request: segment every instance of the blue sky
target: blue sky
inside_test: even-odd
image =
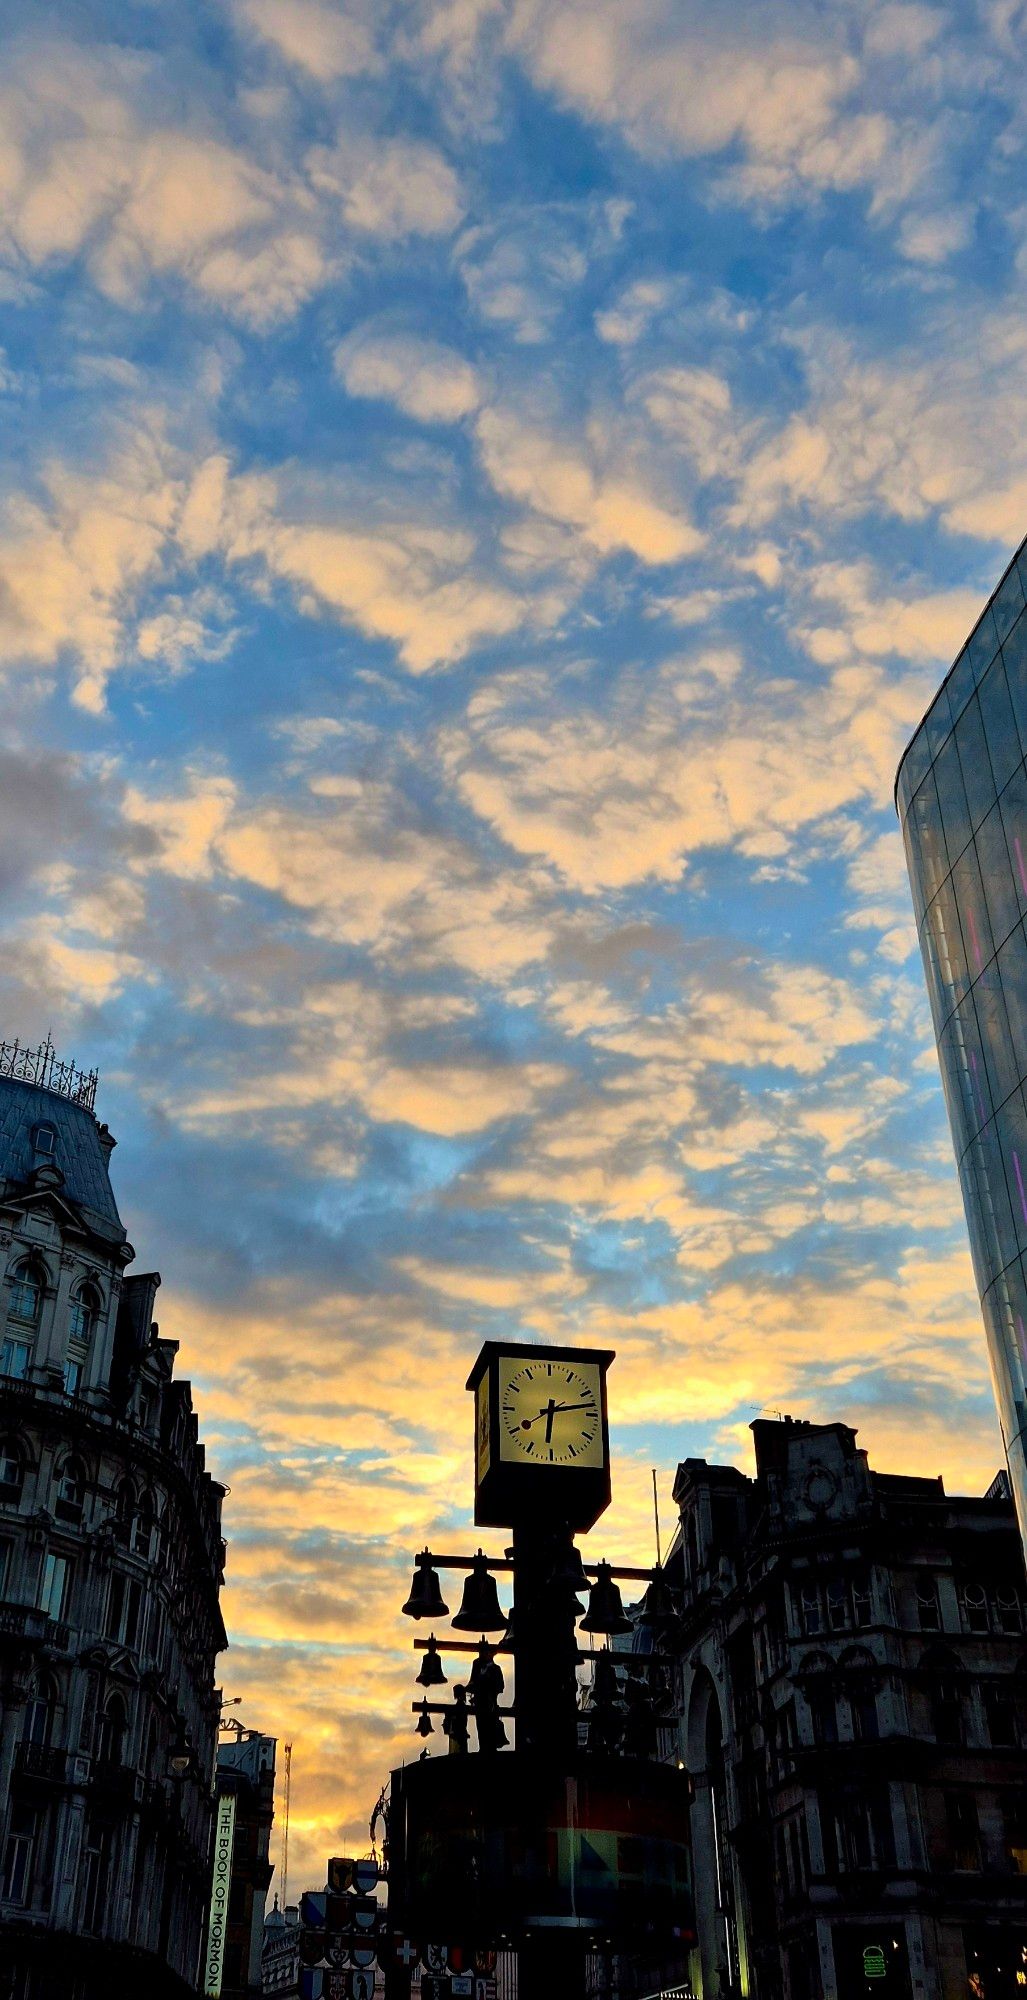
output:
[[[614,1346],[615,1506],[595,1552],[649,1553],[648,1474],[694,1452],[748,1464],[748,1423],[764,1407],[856,1423],[875,1463],[983,1488],[1000,1450],[890,790],[900,750],[1027,523],[1023,6],[691,5],[689,0],[479,0],[350,6],[307,0],[86,4],[8,12],[0,121],[2,853],[4,1029],[99,1065],[119,1197],[141,1260],[162,1268],[161,1324],[195,1383],[212,1466],[230,1484],[227,1684],[249,1720],[294,1737],[297,1866],[308,1874],[361,1825],[389,1763],[410,1752],[411,1661],[398,1614],[413,1548],[464,1533],[470,1465],[464,1374],[483,1337],[589,1339]]]

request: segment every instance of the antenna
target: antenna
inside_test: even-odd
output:
[[[282,1909],[286,1911],[288,1904],[288,1846],[291,1793],[291,1772],[292,1742],[284,1744],[285,1769],[284,1788],[284,1811],[281,1844]]]
[[[657,1568],[662,1568],[662,1562],[657,1485],[657,1470],[653,1466],[652,1475],[657,1561]]]

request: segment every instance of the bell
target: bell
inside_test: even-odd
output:
[[[676,1612],[672,1594],[661,1569],[657,1568],[639,1606],[638,1622],[655,1630],[668,1628],[676,1622]]]
[[[435,1619],[448,1614],[448,1607],[443,1600],[437,1573],[432,1566],[430,1551],[426,1548],[417,1558],[417,1566],[414,1573],[408,1598],[402,1609],[404,1614],[416,1619],[427,1617]]]
[[[507,1622],[499,1603],[496,1582],[489,1570],[483,1553],[480,1549],[465,1582],[460,1609],[451,1621],[456,1629],[482,1633],[490,1631],[505,1630]]]
[[[419,1672],[416,1678],[417,1683],[425,1687],[435,1686],[445,1684],[447,1680],[442,1661],[439,1655],[435,1636],[430,1635]]]
[[[613,1658],[609,1651],[603,1650],[594,1662],[594,1676],[592,1690],[592,1702],[595,1707],[610,1706],[618,1702],[620,1698],[620,1690],[618,1678]]]
[[[434,1732],[434,1726],[428,1710],[426,1698],[421,1703],[415,1732],[422,1737],[426,1737]]]
[[[585,1572],[580,1551],[572,1542],[565,1553],[558,1561],[553,1573],[552,1581],[556,1584],[565,1586],[575,1592],[586,1593],[589,1587],[587,1576]]]
[[[598,1566],[598,1574],[590,1590],[588,1610],[582,1623],[584,1630],[612,1635],[629,1633],[633,1629],[631,1621],[626,1617],[619,1589],[613,1579],[609,1563],[601,1562]]]

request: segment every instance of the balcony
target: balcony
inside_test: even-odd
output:
[[[7,1639],[23,1642],[39,1642],[45,1640],[48,1621],[45,1613],[36,1607],[0,1601],[0,1641]]]
[[[24,1742],[17,1745],[15,1751],[15,1771],[21,1776],[58,1783],[64,1783],[67,1771],[67,1755],[66,1750]]]

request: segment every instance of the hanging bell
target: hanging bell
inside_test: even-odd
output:
[[[612,1655],[607,1649],[599,1654],[594,1663],[594,1675],[592,1689],[592,1702],[594,1707],[609,1707],[620,1701],[620,1687],[616,1669]]]
[[[638,1623],[654,1630],[665,1630],[676,1622],[676,1612],[673,1597],[662,1570],[657,1567],[645,1592],[638,1610]]]
[[[438,1650],[434,1633],[429,1637],[419,1672],[416,1677],[417,1683],[425,1687],[441,1685],[448,1681]]]
[[[483,1553],[480,1549],[465,1582],[461,1605],[451,1622],[455,1628],[480,1633],[505,1629],[507,1621],[499,1604],[496,1581],[488,1569]]]
[[[443,1600],[437,1573],[432,1566],[430,1551],[426,1548],[418,1557],[408,1599],[402,1608],[403,1614],[416,1619],[427,1617],[435,1619],[448,1614],[448,1607]]]
[[[428,1710],[426,1698],[421,1703],[415,1732],[422,1737],[426,1737],[434,1732],[434,1726]]]
[[[595,1582],[591,1586],[587,1614],[582,1622],[584,1630],[612,1635],[632,1632],[632,1624],[625,1614],[620,1591],[613,1579],[609,1563],[600,1562]]]
[[[587,1593],[589,1586],[580,1551],[572,1542],[558,1561],[551,1577],[554,1584],[566,1587],[576,1593]]]

